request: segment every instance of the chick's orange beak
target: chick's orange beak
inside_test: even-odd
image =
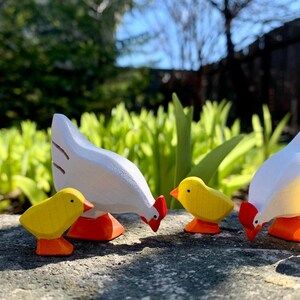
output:
[[[173,189],[170,193],[170,195],[174,197],[176,199],[178,199],[178,188]]]
[[[94,206],[92,203],[85,199],[83,205],[83,212],[85,212],[93,208]]]
[[[257,234],[258,234],[262,227],[263,226],[259,225],[257,226],[253,229],[247,228],[248,227],[243,228],[245,229],[245,232],[249,240],[250,241],[254,240]]]

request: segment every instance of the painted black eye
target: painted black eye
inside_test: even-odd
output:
[[[155,215],[153,217],[155,220],[159,218],[157,217],[159,216]]]
[[[69,201],[72,203],[75,201],[72,199]]]
[[[187,189],[187,192],[190,193],[190,189]]]

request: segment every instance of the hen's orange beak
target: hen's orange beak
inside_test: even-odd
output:
[[[83,205],[83,212],[85,212],[93,208],[94,206],[92,203],[85,199]]]
[[[170,195],[174,197],[174,198],[178,200],[178,188],[173,189],[170,193]]]

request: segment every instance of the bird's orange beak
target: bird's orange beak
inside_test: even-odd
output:
[[[253,229],[252,229],[245,227],[244,228],[246,234],[249,240],[250,241],[254,240],[257,234],[258,234],[262,227],[263,226],[259,225],[257,226]]]
[[[93,208],[94,206],[92,203],[85,199],[83,205],[83,212],[85,212]]]
[[[170,195],[174,197],[174,198],[178,200],[178,188],[173,189],[170,193]]]

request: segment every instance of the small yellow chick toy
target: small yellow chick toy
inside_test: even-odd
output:
[[[211,188],[206,185],[203,180],[197,177],[188,177],[181,181],[178,187],[172,190],[170,194],[180,202],[187,211],[195,217],[192,221],[185,226],[185,231],[193,233],[216,234],[220,232],[218,223],[232,211],[234,206],[233,201],[221,192]]]
[[[74,248],[72,244],[62,237],[63,233],[73,224],[82,213],[94,207],[93,204],[86,200],[82,194],[78,190],[71,188],[65,188],[49,198],[37,204],[32,206],[23,213],[19,220],[24,227],[28,231],[37,238],[36,254],[43,256],[59,255],[60,256],[68,255],[72,254]]]

